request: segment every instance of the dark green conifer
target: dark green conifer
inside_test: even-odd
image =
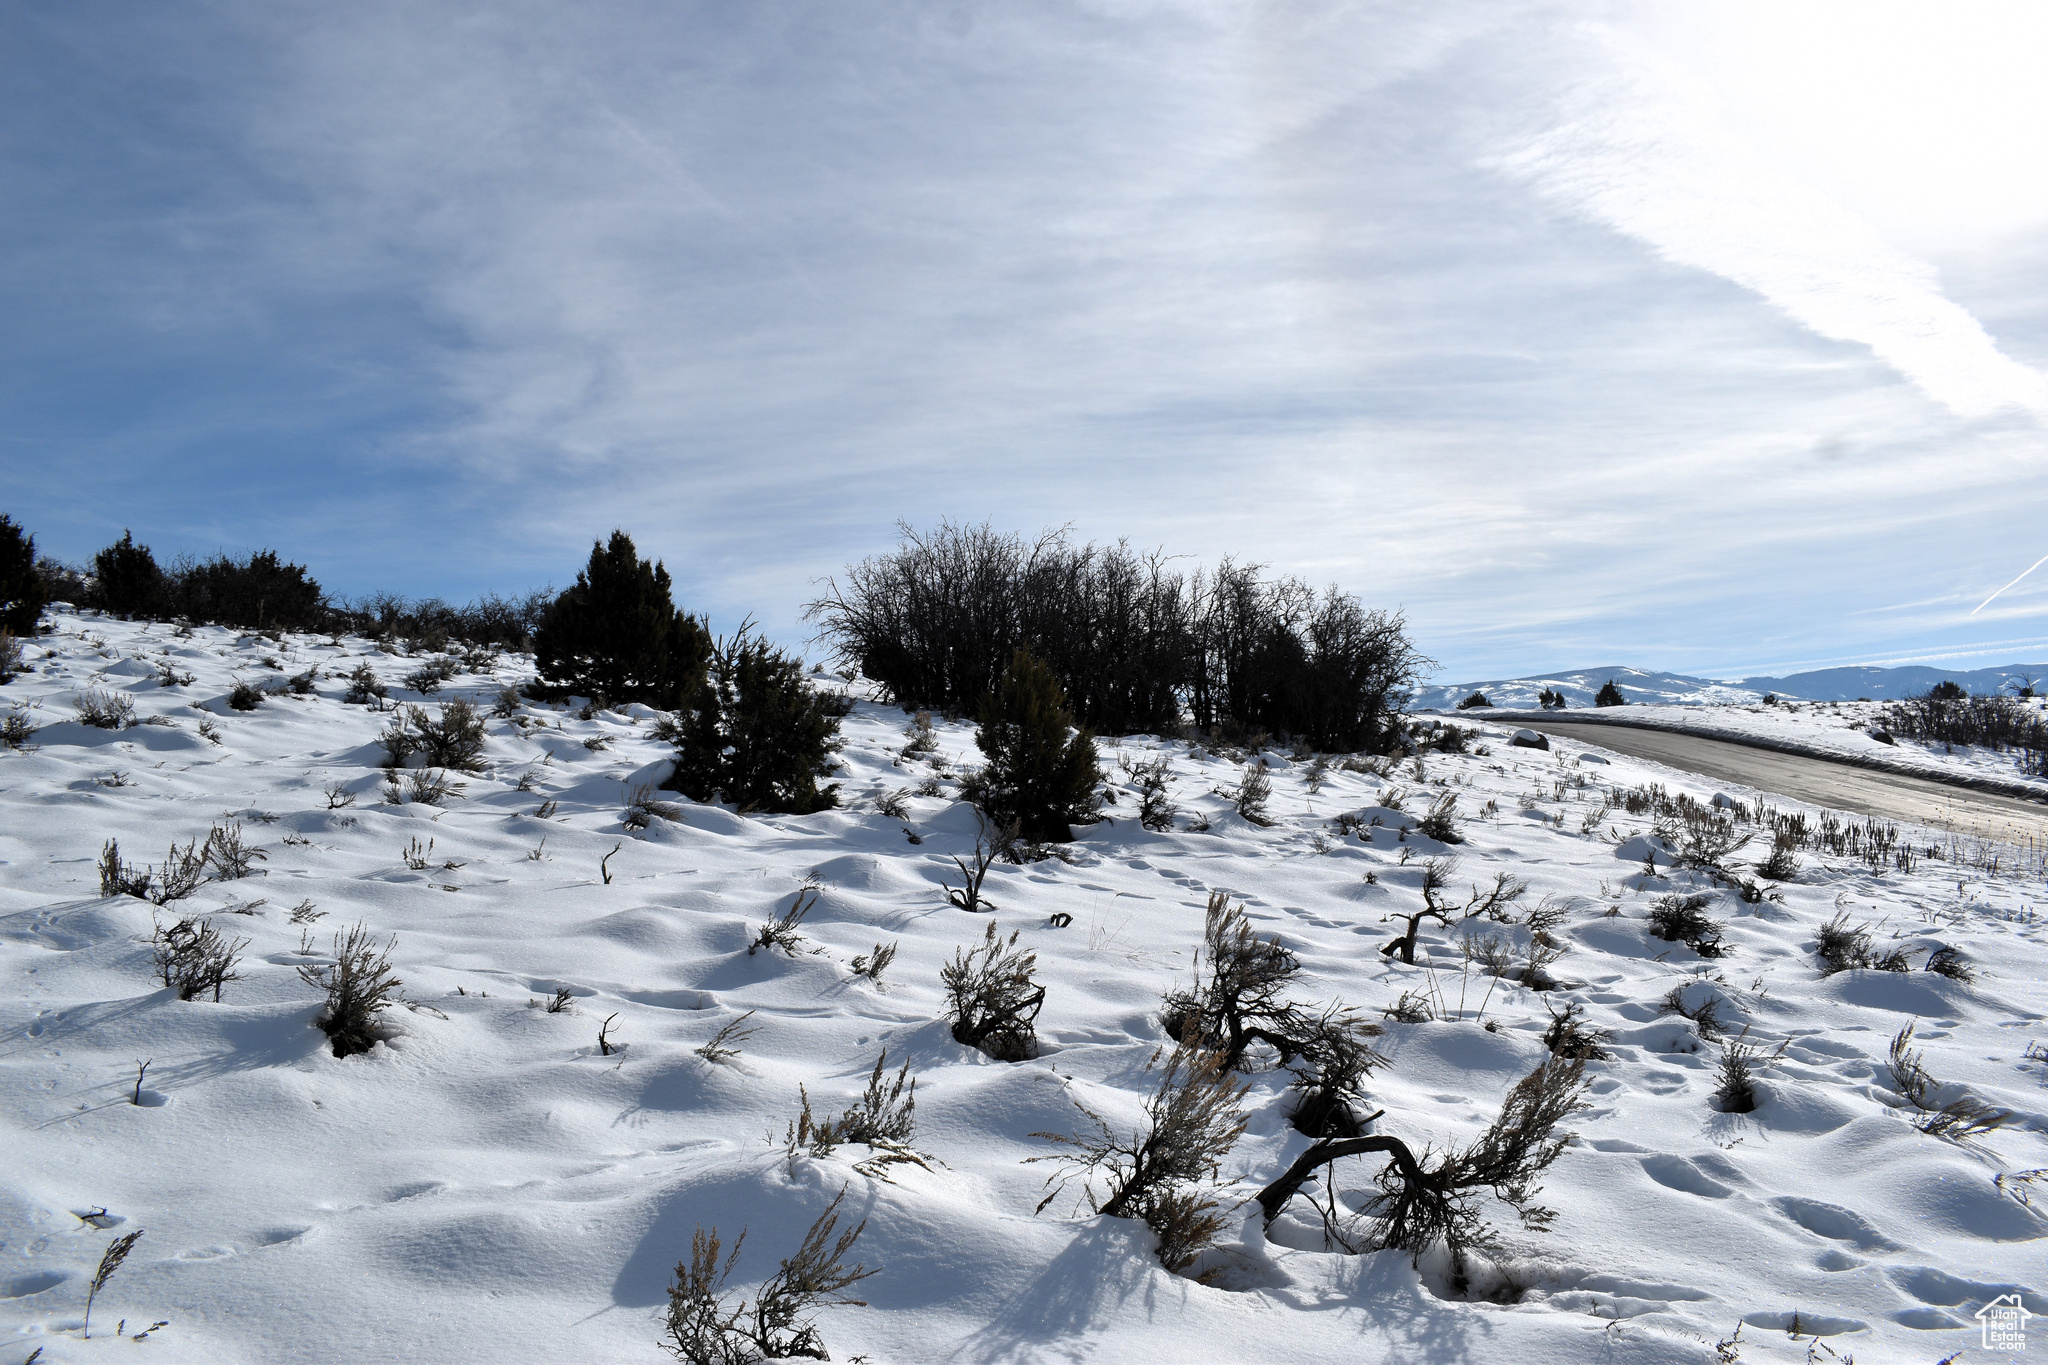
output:
[[[33,636],[40,613],[47,599],[44,587],[35,570],[35,546],[33,537],[4,514],[0,514],[0,628],[18,637]]]
[[[837,806],[836,785],[820,789],[819,779],[830,771],[838,744],[838,721],[827,708],[826,700],[807,684],[801,664],[743,625],[732,641],[721,640],[711,651],[707,679],[680,724],[676,770],[666,785],[699,802],[718,796],[742,810],[803,814]]]
[[[164,596],[164,576],[149,547],[135,545],[130,532],[125,528],[121,539],[97,552],[92,561],[99,603],[109,612],[125,617],[146,616],[158,610]]]
[[[535,655],[544,693],[560,696],[578,695],[612,704],[637,701],[665,710],[687,710],[704,684],[710,651],[709,633],[697,621],[674,608],[670,579],[662,563],[641,561],[629,535],[615,529],[608,544],[595,544],[588,565],[548,608],[535,635]]]
[[[1599,707],[1621,706],[1626,704],[1626,699],[1611,678],[1605,682],[1595,697],[1595,705]]]
[[[988,761],[972,785],[972,794],[990,820],[1000,828],[1014,822],[1023,839],[1062,843],[1072,838],[1070,825],[1092,823],[1100,804],[1098,789],[1101,776],[1092,734],[1075,728],[1065,694],[1051,668],[1026,648],[1017,649],[996,692],[983,700],[976,742]]]

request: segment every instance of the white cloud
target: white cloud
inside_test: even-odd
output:
[[[1959,420],[1913,384],[1972,414],[2028,401],[2031,383],[1942,292],[1928,268],[1775,165],[1756,170],[1737,135],[1636,49],[1587,39],[1581,4],[745,5],[221,7],[159,41],[116,41],[78,9],[74,60],[51,75],[148,147],[156,128],[200,169],[161,186],[107,175],[105,191],[179,203],[160,241],[105,258],[97,202],[78,208],[68,279],[120,281],[92,298],[93,349],[129,357],[147,326],[185,325],[176,360],[207,377],[276,354],[333,378],[324,394],[263,381],[260,434],[242,388],[100,438],[125,454],[107,537],[190,498],[194,523],[301,545],[340,586],[452,592],[566,578],[593,536],[623,524],[676,569],[686,602],[730,622],[751,611],[791,641],[812,579],[889,543],[892,523],[950,517],[1251,557],[1409,609],[1423,646],[1458,671],[1502,675],[1629,653],[1668,668],[1863,647],[1908,653],[2033,559],[2047,494],[2010,472],[2044,452],[2034,421]],[[268,449],[345,470],[323,501],[252,493],[285,462],[195,455]],[[122,105],[160,59],[181,72],[174,120]],[[2007,289],[1999,329],[2048,331],[2048,291]],[[70,289],[18,331],[86,326]],[[1984,613],[2048,609],[2031,578]],[[335,412],[390,409],[341,441]],[[132,278],[152,283],[132,318],[116,316]],[[79,411],[119,410],[113,379]],[[1977,277],[2011,282],[1995,252]]]
[[[2048,378],[2005,355],[1977,320],[1943,294],[1934,267],[1889,244],[1866,222],[1811,186],[1797,182],[1735,135],[1701,83],[1647,43],[1603,24],[1578,26],[1592,59],[1585,78],[1562,94],[1557,122],[1499,156],[1493,163],[1590,216],[1651,244],[1668,260],[1716,273],[1758,293],[1820,336],[1860,343],[1936,400],[1967,419],[2014,409],[2048,417]]]

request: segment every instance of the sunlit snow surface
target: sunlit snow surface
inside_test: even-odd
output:
[[[1208,832],[1143,833],[1128,788],[1061,861],[995,868],[985,888],[1004,932],[1022,930],[1048,988],[1039,1061],[1005,1066],[951,1041],[937,971],[986,924],[943,898],[974,827],[950,777],[891,820],[874,799],[937,775],[902,750],[905,714],[866,702],[846,721],[842,812],[762,819],[686,803],[682,822],[622,829],[627,792],[666,773],[651,715],[524,708],[544,729],[491,719],[487,771],[444,808],[382,804],[378,714],[343,703],[341,675],[366,658],[393,687],[421,661],[307,635],[271,641],[59,615],[0,702],[29,708],[34,748],[0,758],[0,1350],[48,1361],[655,1361],[665,1283],[698,1224],[749,1233],[734,1283],[756,1285],[842,1186],[863,1235],[867,1306],[822,1313],[821,1333],[838,1361],[1704,1361],[1740,1321],[1744,1361],[1807,1360],[1811,1332],[1864,1361],[1931,1361],[1976,1344],[1975,1309],[2016,1289],[2044,1313],[2048,1189],[2027,1208],[1992,1177],[2048,1165],[2048,1076],[2027,1048],[2048,1038],[2041,870],[1981,872],[1930,860],[1909,876],[1809,856],[1779,905],[1715,893],[1732,955],[1713,964],[1646,934],[1645,909],[1684,875],[1642,876],[1641,818],[1580,832],[1600,788],[1655,780],[1705,798],[1718,788],[1626,757],[1581,765],[1582,743],[1520,751],[1483,725],[1489,755],[1432,756],[1387,778],[1333,770],[1311,795],[1304,765],[1273,751],[1272,828],[1245,823],[1213,789],[1234,785],[1242,764],[1174,742],[1124,740],[1127,752],[1169,754],[1182,819],[1205,814]],[[1614,1040],[1542,1201],[1561,1211],[1549,1235],[1511,1233],[1517,1304],[1450,1300],[1432,1264],[1321,1252],[1312,1216],[1234,1232],[1210,1287],[1161,1271],[1141,1224],[1087,1217],[1068,1198],[1040,1215],[1042,1130],[1074,1131],[1078,1101],[1120,1123],[1140,1114],[1161,989],[1187,978],[1209,891],[1226,890],[1305,961],[1297,996],[1378,1012],[1406,990],[1440,993],[1454,1020],[1387,1027],[1370,1101],[1411,1145],[1469,1140],[1544,1052],[1545,1003],[1577,998]],[[178,1001],[151,977],[151,905],[97,896],[102,842],[148,862],[233,818],[268,856],[250,879],[207,885],[187,903],[251,942],[222,1003]],[[1456,852],[1459,888],[1505,869],[1571,909],[1557,995],[1464,972],[1457,931],[1423,928],[1430,968],[1386,962],[1387,913],[1417,909],[1422,859]],[[916,1146],[935,1160],[882,1183],[852,1169],[865,1149],[788,1161],[780,1143],[802,1086],[830,1113],[855,1097],[883,1046],[918,1076]],[[398,938],[395,960],[418,1011],[394,1013],[397,1036],[368,1055],[336,1060],[313,1025],[320,998],[295,971],[352,922]],[[1938,1078],[2019,1116],[1975,1147],[1923,1136],[1900,1113],[1883,1064],[1889,1037],[1910,1021]],[[1723,1115],[1710,1102],[1717,1051],[1658,1002],[1699,977],[1778,1059],[1755,1114]],[[1812,933],[1841,906],[1914,952],[1952,943],[1980,972],[1973,986],[1923,972],[1818,974]],[[1287,1127],[1285,1073],[1253,1074],[1249,1133],[1225,1161],[1243,1196],[1272,1179],[1306,1142]],[[1449,783],[1469,842],[1451,851],[1383,822],[1368,844],[1332,829],[1336,814],[1432,800]],[[823,887],[803,956],[747,955],[747,940],[812,875]],[[76,724],[71,697],[95,685],[173,723],[111,732]],[[319,667],[318,694],[231,712],[228,688]],[[110,1239],[147,1230],[94,1306],[92,1342],[77,1339],[89,1278]],[[693,1050],[747,1009],[758,1029],[735,1064],[712,1066]],[[426,698],[491,697],[531,666],[511,656]],[[954,776],[975,757],[971,726],[941,723],[939,755]],[[880,941],[902,947],[879,989],[848,967]],[[290,910],[309,899],[320,913],[307,957]],[[551,1015],[529,1003],[570,988],[574,1011]],[[196,679],[172,690],[154,681],[162,658]],[[1342,1186],[1367,1192],[1375,1166],[1349,1162]],[[611,1015],[623,1052],[599,1055],[598,1024]],[[434,851],[418,871],[400,856],[414,838]],[[328,809],[332,783],[360,794],[352,808]],[[163,1320],[145,1345],[113,1337]],[[1520,943],[1526,928],[1472,924]]]

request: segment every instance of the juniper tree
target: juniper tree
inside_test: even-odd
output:
[[[987,761],[967,790],[994,826],[1016,825],[1023,839],[1064,843],[1072,838],[1071,825],[1093,823],[1101,800],[1097,791],[1101,776],[1092,735],[1076,728],[1064,692],[1049,665],[1022,647],[1014,653],[998,689],[983,700],[976,742]]]
[[[614,703],[634,701],[678,711],[688,706],[704,684],[712,643],[703,625],[673,607],[670,577],[662,563],[641,561],[629,535],[616,529],[607,544],[594,544],[589,563],[547,609],[533,640],[537,667],[546,689],[560,696],[575,694]]]
[[[0,628],[18,637],[33,637],[41,610],[48,599],[42,582],[35,571],[35,539],[4,514],[0,514]]]
[[[94,554],[92,565],[99,602],[108,612],[125,617],[146,615],[162,607],[165,589],[164,576],[149,547],[134,544],[131,531],[124,529],[123,537]]]
[[[829,708],[828,700],[809,686],[801,664],[744,625],[732,640],[721,640],[709,651],[705,681],[693,698],[678,728],[677,766],[666,786],[701,802],[718,795],[739,808],[789,813],[809,813],[837,806],[836,785],[821,788],[818,780],[832,770],[840,723]]]

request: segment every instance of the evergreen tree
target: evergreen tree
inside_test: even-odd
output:
[[[838,721],[806,681],[800,661],[785,654],[744,626],[731,641],[721,640],[711,652],[707,678],[680,726],[676,770],[666,785],[699,802],[719,796],[742,810],[805,814],[837,806],[836,785],[820,789],[818,779],[830,771],[837,745]]]
[[[304,566],[284,561],[273,551],[263,549],[242,560],[225,555],[180,569],[166,586],[172,589],[170,607],[191,619],[247,629],[313,629],[323,622],[324,592]]]
[[[594,544],[588,565],[548,608],[535,635],[536,664],[547,691],[557,696],[580,695],[613,703],[635,701],[678,712],[690,706],[703,684],[711,648],[708,634],[697,621],[675,609],[670,596],[671,582],[663,564],[641,561],[630,537],[615,529],[608,544]]]
[[[1062,843],[1072,838],[1070,825],[1093,823],[1101,800],[1097,791],[1101,776],[1092,735],[1076,728],[1064,692],[1050,667],[1026,648],[1016,650],[996,692],[984,698],[976,741],[987,761],[973,785],[973,796],[992,822],[1000,827],[1015,822],[1023,838]]]
[[[1621,706],[1626,704],[1626,699],[1612,679],[1605,682],[1595,697],[1595,705],[1599,707]]]
[[[105,609],[117,615],[129,617],[150,615],[161,606],[164,593],[164,576],[149,547],[133,544],[131,532],[125,529],[120,540],[97,552],[92,561],[99,602]]]
[[[0,514],[0,629],[19,637],[33,636],[42,608],[47,600],[43,583],[35,571],[35,547],[33,537],[4,514]]]

